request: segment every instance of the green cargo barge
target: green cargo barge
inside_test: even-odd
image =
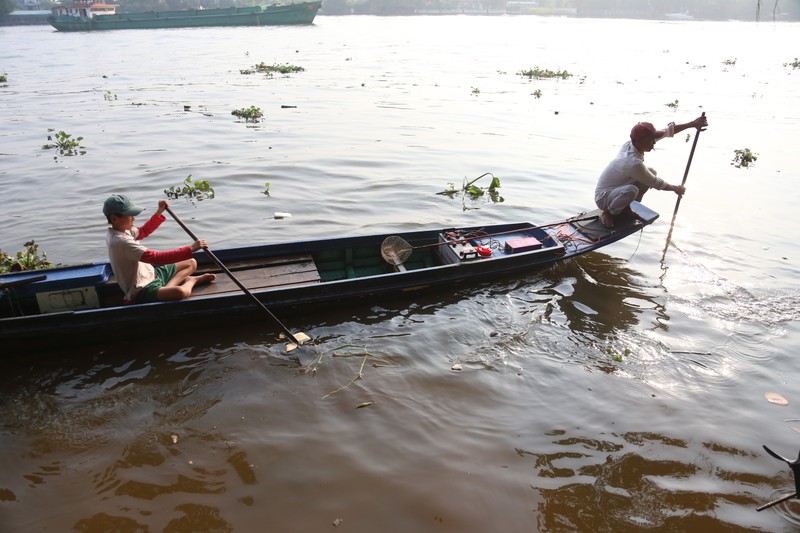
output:
[[[259,26],[311,24],[321,6],[321,0],[288,4],[275,4],[266,6],[238,7],[155,12],[123,13],[116,13],[117,5],[98,2],[76,2],[69,6],[57,6],[52,9],[52,14],[48,19],[51,25],[59,31],[94,31],[120,29],[138,29],[181,28],[215,26]]]

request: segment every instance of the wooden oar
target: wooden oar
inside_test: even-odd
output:
[[[296,346],[300,346],[304,341],[308,339],[307,335],[300,333],[297,337],[251,292],[238,280],[235,276],[208,247],[204,247],[203,249],[217,266],[222,269],[229,278],[248,296],[281,328],[286,335]],[[199,240],[197,236],[191,231],[173,211],[167,205],[166,210],[194,241]],[[291,350],[287,346],[287,352]],[[302,336],[302,340],[297,338]]]
[[[677,214],[682,199],[682,195],[680,195],[677,200],[672,219],[661,261],[663,262],[668,248],[671,241],[671,238]],[[694,138],[692,146],[685,170],[681,185],[684,186],[686,182],[696,146],[699,138],[699,134],[705,129],[701,128],[698,128]],[[705,117],[705,112],[703,112],[701,116]]]

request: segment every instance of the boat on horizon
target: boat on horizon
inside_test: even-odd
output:
[[[48,21],[56,30],[65,32],[110,30],[119,29],[149,29],[172,28],[250,26],[302,25],[312,24],[321,5],[321,0],[305,2],[239,7],[122,13],[117,12],[118,4],[88,1],[54,6]]]
[[[695,19],[688,11],[683,11],[681,12],[674,12],[665,14],[664,16],[667,20],[680,21],[690,21]]]
[[[521,222],[462,228],[439,228],[389,234],[377,234],[247,246],[195,254],[199,273],[214,272],[218,278],[212,283],[194,287],[191,297],[178,301],[123,305],[123,293],[115,280],[109,263],[104,262],[0,274],[0,343],[4,355],[21,355],[156,338],[160,335],[250,322],[265,318],[251,297],[282,316],[321,312],[327,307],[364,303],[372,305],[392,299],[407,300],[424,291],[445,290],[548,267],[611,244],[642,230],[660,215],[635,201],[632,216],[620,217],[611,230],[599,221],[599,210],[588,211],[547,225]]]

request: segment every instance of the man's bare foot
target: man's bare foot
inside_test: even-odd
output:
[[[630,206],[626,206],[626,208],[622,211],[621,215],[628,217],[635,217],[635,213],[634,212]]]
[[[607,228],[614,228],[614,217],[609,211],[602,210],[599,217],[602,224]]]

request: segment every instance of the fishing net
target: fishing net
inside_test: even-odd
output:
[[[390,236],[385,239],[381,246],[381,253],[384,260],[390,264],[396,266],[402,265],[409,257],[413,251],[413,247],[405,240],[398,236]]]

